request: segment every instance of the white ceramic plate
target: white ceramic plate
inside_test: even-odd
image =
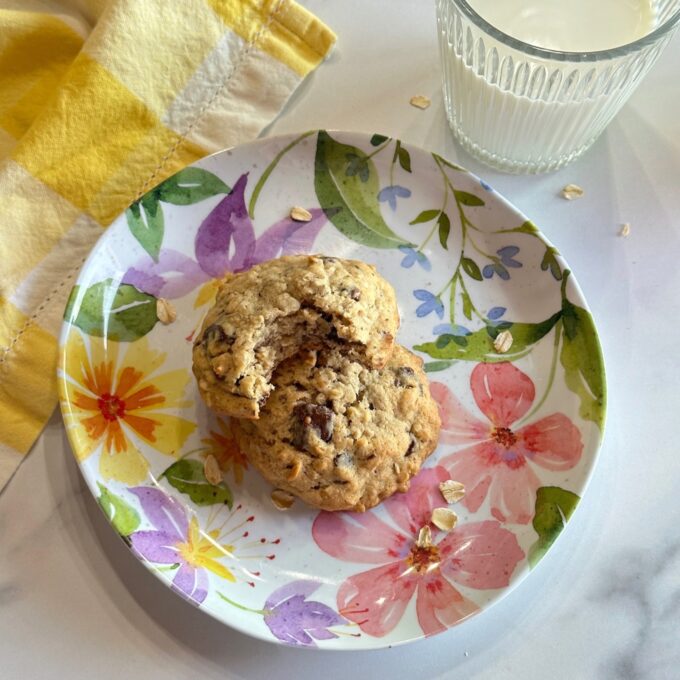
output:
[[[115,529],[152,572],[201,609],[238,630],[273,642],[333,649],[379,648],[438,633],[485,609],[525,578],[564,527],[587,483],[601,439],[605,394],[603,364],[596,332],[579,289],[561,257],[528,220],[479,179],[438,156],[379,135],[316,131],[301,135],[266,139],[208,157],[158,185],[113,223],[92,252],[71,295],[62,332],[59,377],[62,409],[73,449],[88,484]],[[285,514],[273,508],[266,483],[249,467],[230,436],[229,423],[209,413],[198,396],[190,370],[192,339],[215,294],[214,277],[292,252],[319,252],[371,262],[396,288],[402,319],[399,341],[423,355],[444,420],[440,444],[406,494],[398,494],[367,514],[319,513],[299,503]],[[450,534],[433,529],[433,547],[418,547],[414,540],[434,507],[445,505],[437,486],[448,477],[464,483],[468,493],[454,507],[460,522]],[[203,460],[210,452],[221,464],[225,481],[212,487],[203,476]],[[169,300],[178,314],[173,324],[160,323],[157,299]],[[303,206],[313,214],[310,223],[293,222],[288,216],[292,206]],[[514,340],[506,354],[496,351],[493,340],[507,330]]]

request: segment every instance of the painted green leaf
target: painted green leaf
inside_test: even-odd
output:
[[[532,222],[527,220],[520,226],[515,228],[502,230],[503,233],[525,233],[535,235],[539,235],[539,230]]]
[[[411,158],[409,152],[398,141],[397,146],[397,152],[399,163],[403,170],[410,173],[411,171]]]
[[[450,168],[458,171],[467,172],[464,168],[449,161],[435,153],[432,153],[433,157],[441,163],[446,166]]]
[[[379,188],[378,174],[372,161],[358,148],[340,143],[333,139],[324,130],[318,133],[315,164],[315,189],[318,200],[327,217],[342,234],[354,241],[370,247],[383,248],[392,248],[401,245],[412,245],[393,233],[383,219],[377,199]],[[363,170],[358,171],[359,164]]]
[[[231,190],[221,179],[212,173],[200,168],[189,167],[180,171],[166,180],[154,190],[161,201],[177,205],[184,205],[193,204],[218,194],[228,194]]]
[[[100,491],[100,495],[97,500],[104,513],[118,533],[122,536],[128,536],[138,529],[140,522],[140,516],[134,508],[121,498],[112,493],[104,486],[98,482]]]
[[[472,320],[472,310],[473,308],[472,301],[469,295],[466,290],[462,290],[461,296],[463,307],[463,312],[465,316],[468,320]]]
[[[544,256],[541,263],[541,270],[546,271],[549,269],[553,277],[557,280],[562,280],[563,274],[556,258],[557,250],[553,247],[547,246]]]
[[[423,367],[424,371],[429,373],[433,372],[437,372],[445,370],[455,363],[455,361],[449,361],[442,360],[429,362],[424,363]]]
[[[374,146],[378,146],[389,139],[389,137],[379,134],[373,134],[370,140],[371,145]]]
[[[157,262],[164,234],[164,219],[162,207],[158,200],[156,190],[153,190],[131,205],[125,212],[127,222],[131,233],[149,255]]]
[[[227,504],[231,509],[233,502],[233,496],[229,487],[223,481],[218,485],[211,485],[205,478],[202,461],[183,459],[176,462],[166,469],[161,476],[165,477],[171,485],[179,491],[188,495],[193,502],[201,506],[220,504]]]
[[[467,275],[474,279],[474,280],[481,281],[483,280],[483,276],[479,267],[475,261],[468,257],[463,257],[461,262],[463,269]]]
[[[448,249],[447,241],[450,232],[451,226],[450,220],[448,216],[445,212],[441,212],[438,219],[438,231],[439,239],[441,244],[444,249]]]
[[[427,354],[434,359],[477,361],[491,363],[511,361],[520,357],[530,350],[531,346],[544,337],[554,326],[561,316],[560,311],[549,318],[539,323],[520,323],[508,322],[482,328],[472,333],[464,338],[467,344],[463,345],[445,336],[446,340],[439,340],[415,346],[416,350]],[[513,343],[510,351],[504,354],[498,354],[493,346],[493,340],[503,329],[510,329],[513,336]]]
[[[550,547],[564,527],[574,510],[580,499],[578,495],[558,487],[542,487],[537,490],[533,527],[539,538],[529,549],[528,558],[531,567],[534,568]]]
[[[603,427],[606,402],[606,392],[602,354],[592,318],[588,311],[571,303],[565,298],[563,302],[563,341],[560,360],[565,370],[565,380],[567,387],[580,398],[579,414],[586,420],[593,421],[601,431]]]
[[[438,209],[431,209],[429,210],[424,210],[415,218],[408,224],[413,225],[430,221],[438,217],[441,211]]]
[[[482,199],[475,195],[464,191],[456,190],[454,193],[456,198],[458,202],[466,206],[475,207],[485,206],[485,203]]]
[[[133,285],[119,284],[110,279],[91,285],[84,293],[76,316],[74,318],[74,305],[80,294],[80,286],[75,286],[67,304],[64,319],[82,329],[87,334],[122,342],[131,342],[149,333],[158,320],[156,312],[156,297],[139,291]]]

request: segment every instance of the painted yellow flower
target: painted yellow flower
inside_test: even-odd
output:
[[[221,470],[225,473],[231,473],[236,483],[240,484],[243,479],[244,472],[248,467],[248,463],[246,458],[239,448],[233,436],[228,422],[222,420],[218,420],[218,426],[222,434],[210,429],[210,437],[201,440],[206,447],[205,455],[212,454],[217,461]]]
[[[104,479],[113,478],[129,484],[139,483],[146,477],[149,465],[137,446],[142,442],[167,455],[176,455],[196,426],[191,422],[166,412],[188,404],[181,399],[190,377],[185,370],[175,370],[164,373],[157,373],[167,355],[150,348],[146,337],[124,346],[104,338],[90,337],[88,353],[82,334],[74,330],[69,335],[65,349],[65,373],[59,382],[66,423],[77,457],[83,461],[101,445],[100,472]],[[127,347],[121,360],[122,347]]]
[[[218,529],[207,532],[202,532],[194,515],[189,524],[186,542],[179,543],[176,547],[182,559],[188,564],[198,569],[204,568],[223,578],[235,582],[235,578],[231,571],[217,560],[233,553],[233,546],[226,544],[219,544],[218,541],[220,533]]]
[[[214,303],[220,283],[219,279],[212,278],[201,286],[195,300],[194,305],[195,309],[210,303],[210,304]]]

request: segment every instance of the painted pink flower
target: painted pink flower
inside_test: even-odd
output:
[[[425,635],[432,635],[458,623],[478,611],[478,606],[455,588],[453,584],[475,589],[495,589],[507,586],[517,563],[525,557],[513,534],[494,520],[460,525],[446,535],[434,528],[432,546],[417,546],[416,542],[420,528],[429,524],[433,508],[446,505],[438,488],[439,483],[450,477],[442,467],[424,470],[413,480],[409,492],[388,498],[383,505],[392,523],[385,522],[373,511],[362,513],[320,513],[313,524],[312,535],[318,546],[329,555],[341,560],[378,566],[351,576],[340,586],[337,597],[338,610],[343,617],[358,624],[366,634],[383,637],[395,628],[415,593],[416,615]]]
[[[484,422],[466,410],[446,386],[438,382],[431,383],[431,392],[439,404],[442,421],[441,444],[458,444],[476,443],[439,460],[453,478],[465,484],[467,492],[462,502],[471,512],[476,512],[489,494],[492,515],[501,522],[527,524],[533,517],[536,492],[541,484],[533,466],[550,471],[568,470],[577,464],[582,454],[583,444],[579,429],[563,413],[554,413],[529,424],[517,427],[517,423],[527,414],[535,398],[534,384],[529,377],[510,363],[478,364],[472,371],[470,383],[475,402],[489,422]]]

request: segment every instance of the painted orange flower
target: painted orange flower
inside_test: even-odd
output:
[[[139,483],[146,477],[149,465],[139,450],[139,444],[145,444],[166,455],[176,455],[196,425],[166,411],[188,405],[181,400],[190,376],[182,369],[159,374],[158,370],[165,361],[166,354],[149,348],[148,341],[144,338],[125,346],[106,339],[90,337],[89,352],[80,333],[74,330],[68,338],[65,350],[65,372],[60,383],[66,423],[77,456],[81,461],[90,456],[101,444],[100,471],[104,479],[112,478],[131,484]],[[120,361],[121,347],[126,347],[124,356]]]
[[[202,442],[207,448],[205,455],[212,454],[217,461],[221,470],[225,473],[231,473],[236,483],[240,484],[243,479],[244,470],[248,469],[248,463],[246,458],[239,448],[233,436],[228,422],[222,420],[218,420],[218,426],[222,433],[222,435],[210,429],[210,438],[202,438]]]

